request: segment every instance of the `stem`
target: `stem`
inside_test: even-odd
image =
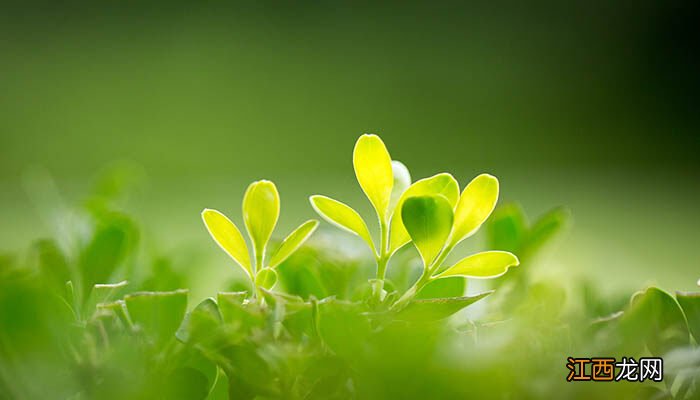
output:
[[[375,255],[377,266],[377,278],[380,282],[379,287],[374,293],[375,299],[378,303],[381,301],[381,294],[384,284],[389,256],[387,248],[388,246],[388,233],[389,235],[387,224],[384,217],[379,216],[380,228],[380,242],[379,255]]]
[[[431,281],[435,272],[439,270],[445,260],[456,244],[450,243],[443,250],[435,261],[431,265],[424,267],[424,270],[420,278],[396,301],[392,307],[395,310],[399,310],[405,306],[425,285]]]
[[[424,270],[420,278],[392,305],[391,309],[396,311],[400,310],[409,303],[422,287],[426,284],[431,280],[431,274],[428,268],[424,268]]]

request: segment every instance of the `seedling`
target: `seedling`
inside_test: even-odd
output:
[[[260,288],[269,289],[273,287],[277,280],[277,274],[275,268],[289,257],[308,239],[318,226],[318,220],[309,220],[303,223],[286,237],[269,255],[269,260],[264,256],[270,239],[278,220],[280,211],[280,198],[275,184],[270,181],[262,180],[251,183],[244,194],[242,209],[244,223],[251,242],[252,252],[248,249],[246,242],[237,226],[222,213],[212,209],[204,209],[201,215],[205,225],[214,241],[241,267],[249,278],[255,290],[252,296],[257,296]],[[251,252],[254,262],[251,262]]]
[[[427,284],[432,281],[454,276],[480,279],[495,278],[503,275],[512,267],[519,265],[519,260],[515,255],[507,251],[486,251],[471,255],[444,269],[443,263],[457,244],[476,233],[492,212],[497,202],[499,187],[497,178],[487,174],[481,174],[472,180],[464,189],[459,197],[453,196],[452,200],[441,194],[432,194],[407,197],[401,205],[401,216],[404,227],[421,256],[423,264],[423,273],[413,286],[396,302],[395,307],[400,307],[408,301]]]
[[[378,136],[365,134],[357,140],[353,154],[353,164],[358,182],[376,212],[379,225],[379,246],[375,245],[365,222],[356,210],[341,202],[322,195],[311,196],[310,200],[313,207],[326,221],[358,236],[364,240],[374,255],[377,265],[377,281],[382,289],[389,259],[402,247],[412,240],[421,255],[424,268],[422,276],[401,298],[395,306],[402,306],[430,281],[451,276],[462,276],[476,278],[489,278],[503,275],[510,267],[518,265],[519,261],[514,254],[504,251],[493,251],[476,254],[466,258],[438,274],[445,259],[457,244],[475,233],[494,209],[498,196],[498,180],[491,175],[483,174],[475,178],[460,195],[458,182],[449,173],[441,173],[412,183],[408,170],[402,163],[392,160],[383,142]],[[378,297],[381,290],[376,290]]]

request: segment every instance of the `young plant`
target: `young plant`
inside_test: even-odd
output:
[[[217,210],[209,209],[202,210],[202,219],[213,239],[244,271],[250,279],[255,290],[252,296],[257,296],[260,288],[269,289],[273,287],[277,280],[277,275],[275,268],[284,261],[300,247],[310,236],[318,226],[318,220],[309,220],[303,223],[285,238],[276,249],[271,252],[267,260],[265,256],[266,249],[273,231],[277,223],[280,211],[280,198],[275,184],[270,181],[262,180],[251,183],[246,191],[243,199],[242,210],[244,223],[252,245],[252,262],[247,244],[240,231],[226,216]]]
[[[413,298],[425,285],[432,281],[454,276],[482,279],[498,277],[506,273],[509,268],[519,265],[519,259],[513,254],[506,251],[485,251],[466,257],[450,267],[442,269],[444,261],[457,244],[476,233],[492,212],[498,199],[499,187],[497,178],[487,174],[481,174],[472,180],[458,197],[453,194],[459,190],[451,190],[452,194],[448,197],[442,194],[408,195],[401,203],[400,213],[403,226],[420,254],[423,264],[423,273],[413,286],[395,303],[394,308],[400,308]]]
[[[394,203],[393,199],[410,184],[410,177],[405,166],[399,162],[392,160],[383,142],[378,136],[366,134],[357,139],[353,153],[353,164],[357,180],[360,186],[375,210],[379,225],[379,246],[375,245],[366,223],[357,211],[344,203],[322,195],[315,195],[310,197],[310,201],[314,209],[323,219],[336,226],[358,236],[364,240],[374,255],[377,265],[377,279],[382,283],[386,273],[386,269],[391,253],[389,247],[389,222],[392,215]]]
[[[480,253],[467,258],[436,276],[446,257],[457,244],[475,233],[494,209],[498,196],[498,182],[495,177],[483,174],[474,179],[460,195],[458,182],[449,173],[441,173],[412,183],[408,169],[400,162],[392,160],[383,142],[377,135],[364,134],[357,140],[353,154],[353,163],[357,180],[376,212],[379,223],[380,240],[377,248],[362,217],[355,210],[343,203],[325,196],[317,195],[309,197],[313,208],[327,221],[362,238],[372,250],[377,263],[377,279],[382,289],[389,259],[398,250],[412,240],[418,249],[424,264],[423,276],[402,297],[400,304],[405,304],[424,286],[432,280],[450,276],[465,276],[482,278],[495,277],[504,274],[509,267],[518,265],[518,259],[512,253],[495,251]]]

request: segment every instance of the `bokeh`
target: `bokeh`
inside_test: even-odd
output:
[[[213,207],[237,216],[246,184],[263,177],[277,182],[283,201],[281,223],[285,230],[314,215],[306,197],[317,192],[348,200],[368,216],[370,209],[354,179],[349,149],[362,132],[380,133],[394,157],[408,165],[415,179],[448,170],[463,184],[482,171],[499,176],[503,201],[518,201],[533,218],[559,204],[571,208],[574,224],[538,268],[542,276],[589,279],[604,288],[633,290],[651,282],[669,290],[693,288],[698,276],[700,146],[698,6],[692,1],[583,1],[392,3],[326,1],[222,4],[218,2],[5,3],[0,19],[0,252],[24,251],[32,239],[55,234],[44,212],[61,199],[70,205],[86,197],[104,172],[117,167],[134,188],[124,208],[140,221],[149,251],[188,260],[199,284],[196,297],[208,296],[236,273],[228,260],[211,242],[198,216],[203,207]]]

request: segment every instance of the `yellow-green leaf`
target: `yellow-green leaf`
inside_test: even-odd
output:
[[[393,188],[391,194],[389,209],[389,213],[391,214],[402,195],[411,185],[411,177],[407,167],[399,161],[393,160],[391,162],[393,174]]]
[[[401,213],[404,225],[412,240],[419,252],[426,267],[430,266],[443,248],[452,228],[453,218],[453,212],[452,207],[445,197],[438,195],[424,196],[410,197],[403,202]]]
[[[254,248],[256,258],[260,263],[259,268],[262,268],[262,262],[264,255],[265,248],[276,225],[279,216],[280,208],[280,201],[277,189],[273,182],[265,180],[261,180],[251,184],[246,191],[243,201],[243,214],[245,225]]]
[[[364,134],[356,142],[353,154],[353,163],[356,176],[359,183],[362,189],[374,207],[380,219],[385,220],[391,196],[394,181],[391,162],[391,158],[382,140],[376,135]]]
[[[317,213],[326,221],[338,227],[354,234],[362,238],[369,245],[373,252],[375,252],[375,247],[366,224],[359,214],[355,210],[343,203],[325,196],[319,195],[310,196],[310,202]]]
[[[264,288],[269,290],[273,287],[277,280],[277,274],[274,269],[270,268],[264,268],[259,271],[256,277],[255,282],[256,280],[256,285]]]
[[[457,276],[464,276],[474,278],[492,278],[500,276],[506,273],[509,268],[519,265],[519,261],[517,257],[510,252],[502,251],[487,251],[468,256],[438,275],[438,277]]]
[[[249,253],[244,239],[238,228],[223,214],[217,210],[209,209],[204,209],[201,215],[205,225],[211,236],[218,245],[238,264],[250,275],[252,274]]]
[[[445,197],[453,209],[459,198],[459,187],[457,182],[453,176],[448,173],[441,173],[430,177],[422,179],[412,184],[402,195],[396,206],[395,210],[391,219],[390,230],[390,254],[392,254],[397,250],[410,241],[410,237],[403,224],[401,214],[401,208],[405,200],[410,197],[428,195],[441,195]]]
[[[461,195],[455,211],[455,217],[454,230],[452,234],[451,243],[456,244],[475,233],[492,212],[498,199],[499,189],[499,185],[498,181],[495,177],[488,174],[481,174],[475,178],[466,186]]]
[[[285,260],[303,244],[317,228],[319,223],[317,220],[310,220],[305,222],[287,236],[281,244],[275,249],[270,258],[269,267],[274,268]]]

